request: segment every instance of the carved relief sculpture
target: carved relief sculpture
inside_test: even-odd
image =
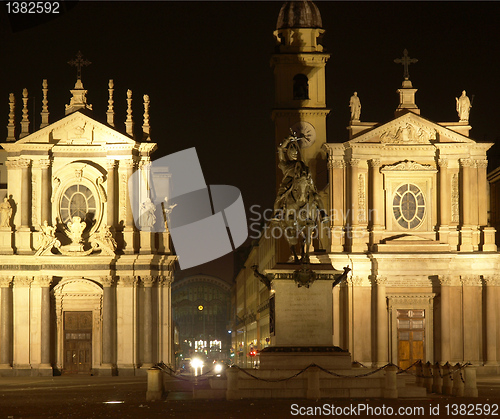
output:
[[[50,254],[53,247],[59,248],[61,244],[55,236],[56,227],[49,226],[46,219],[40,227],[39,244],[35,256],[39,256],[43,255]]]
[[[458,174],[454,173],[452,177],[451,201],[451,220],[454,224],[459,222],[459,181]]]

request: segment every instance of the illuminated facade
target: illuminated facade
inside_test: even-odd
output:
[[[391,362],[404,367],[418,359],[453,363],[467,361],[491,371],[498,371],[500,356],[500,259],[495,242],[495,230],[488,221],[489,191],[487,177],[487,151],[493,144],[474,141],[469,136],[468,110],[460,110],[459,121],[435,123],[421,116],[415,100],[416,90],[409,79],[406,63],[403,84],[397,92],[400,100],[393,120],[383,124],[366,122],[351,116],[348,141],[341,143],[327,142],[324,123],[327,113],[318,121],[318,105],[312,98],[325,97],[322,76],[327,57],[318,43],[322,32],[319,11],[312,2],[287,2],[281,9],[275,34],[278,42],[277,51],[272,60],[275,66],[276,108],[273,112],[276,123],[276,143],[282,142],[287,130],[282,125],[304,134],[304,158],[321,186],[322,168],[327,167],[328,184],[323,191],[331,218],[329,227],[322,231],[314,246],[317,251],[312,261],[332,264],[337,270],[347,265],[353,270],[347,281],[333,289],[333,344],[349,350],[353,360],[369,366],[381,366]],[[263,237],[238,276],[235,299],[238,339],[235,344],[243,345],[241,365],[248,365],[246,354],[251,344],[263,349],[269,332],[268,290],[253,276],[250,266],[257,264],[261,273],[288,259],[281,246]],[[308,97],[293,94],[298,79],[312,87]],[[283,97],[287,97],[287,120],[278,119]],[[307,136],[315,133],[318,124],[312,148]]]
[[[169,362],[173,359],[170,290],[176,259],[170,251],[168,233],[154,233],[138,231],[135,225],[131,206],[141,204],[129,202],[127,182],[135,167],[147,165],[156,146],[149,138],[148,101],[145,97],[144,141],[136,141],[132,130],[131,91],[127,97],[129,108],[125,134],[115,128],[113,105],[113,84],[110,80],[107,125],[92,118],[91,107],[88,103],[80,76],[73,90],[70,104],[66,106],[66,117],[49,124],[47,81],[43,82],[42,122],[39,128],[29,131],[27,90],[23,91],[21,131],[17,136],[14,127],[14,96],[11,95],[7,142],[1,144],[7,155],[7,194],[2,207],[2,226],[0,230],[0,375],[50,375],[54,373],[140,374],[157,361]]]

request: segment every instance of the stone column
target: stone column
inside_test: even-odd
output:
[[[450,195],[448,173],[448,160],[445,158],[441,158],[438,160],[439,168],[439,188],[440,210],[440,226],[449,226],[450,222],[450,214],[451,210],[450,205]]]
[[[386,289],[387,277],[376,276],[375,281],[376,285],[377,307],[377,325],[376,329],[377,336],[376,340],[377,346],[377,358],[376,367],[380,367],[388,364],[389,348],[388,344],[389,338],[388,315],[388,311],[386,299]]]
[[[102,327],[102,363],[101,368],[103,369],[103,373],[107,375],[111,375],[113,358],[113,341],[114,343],[113,335],[114,331],[113,322],[113,313],[114,309],[113,294],[113,288],[114,278],[108,276],[106,277],[101,277],[100,281],[103,286],[102,316],[103,320]]]
[[[478,190],[479,198],[478,202],[479,214],[478,220],[480,226],[486,226],[488,223],[488,191],[487,168],[488,162],[485,158],[484,160],[477,160],[476,163],[478,171]]]
[[[447,276],[439,276],[440,289],[441,293],[440,309],[441,323],[441,362],[444,363],[449,362],[451,357],[451,333],[450,329],[451,325],[450,318],[450,293],[451,277]]]
[[[115,160],[108,160],[107,163],[107,224],[110,228],[113,232],[115,227],[116,221],[116,216],[115,197],[116,169],[117,165]]]
[[[368,221],[371,228],[371,243],[373,247],[380,241],[381,235],[381,231],[384,230],[384,198],[383,177],[380,171],[381,163],[380,159],[371,159],[369,162],[371,169],[371,185],[372,207],[369,211],[368,217]]]
[[[31,182],[29,170],[31,165],[31,159],[19,159],[18,163],[21,169],[21,229],[29,229],[30,225],[30,221],[29,217],[30,213],[30,190]]]
[[[144,288],[144,314],[143,333],[144,341],[143,339],[144,348],[142,364],[142,368],[149,368],[153,365],[152,342],[152,325],[153,321],[152,316],[152,289],[155,279],[154,277],[150,276],[145,276],[141,278]]]
[[[4,276],[0,278],[0,357],[0,369],[10,369],[12,365],[12,292],[11,288],[12,276]]]
[[[128,374],[135,372],[137,364],[137,319],[138,315],[137,310],[137,277],[133,276],[120,276],[117,283],[116,294],[117,342],[117,366],[119,374],[123,373]]]
[[[41,288],[41,368],[47,368],[51,369],[50,354],[51,323],[50,308],[50,287],[52,280],[52,276],[44,276],[37,278],[37,280]]]
[[[359,216],[358,211],[358,183],[359,167],[360,159],[353,159],[353,158],[349,161],[350,167],[350,206],[351,214],[350,218],[351,222],[351,228],[359,225],[358,216]]]
[[[134,253],[136,249],[136,237],[134,223],[133,213],[130,199],[129,186],[128,182],[133,173],[135,166],[135,160],[130,159],[120,161],[120,167],[125,169],[121,170],[120,179],[121,183],[120,200],[121,212],[124,219],[124,228],[123,232],[124,244],[124,253],[129,254]]]
[[[498,301],[496,300],[498,279],[496,276],[488,276],[483,278],[486,288],[486,361],[485,366],[498,366],[497,353],[497,309]]]
[[[330,211],[331,238],[331,252],[343,252],[344,250],[344,198],[344,169],[345,165],[343,160],[332,159],[330,155],[328,163],[328,167],[330,175],[329,183],[330,187],[331,205]]]
[[[473,251],[472,236],[472,231],[471,206],[473,201],[470,188],[471,184],[471,172],[472,160],[463,158],[459,160],[462,170],[462,180],[460,194],[460,200],[463,210],[463,219],[460,234],[460,244],[459,249],[460,251],[471,252]]]
[[[171,279],[171,272],[165,272],[163,276],[158,278],[159,284],[159,288],[158,292],[160,301],[160,351],[159,358],[165,362],[172,362],[171,343],[172,339],[171,326],[172,319],[171,318],[171,302],[170,298],[172,277]]]
[[[41,225],[46,219],[50,225],[52,225],[51,212],[51,180],[49,174],[49,170],[51,162],[49,159],[39,160],[39,162],[41,169],[41,217],[40,221]]]
[[[31,285],[33,281],[33,276],[15,276],[13,283],[13,294],[12,298],[13,314],[13,329],[15,332],[13,335],[13,356],[13,368],[26,371],[32,369],[31,360],[31,352],[30,350],[32,341],[31,328],[31,319],[30,310],[27,309],[27,304],[30,300],[31,292]],[[18,375],[26,375],[25,371]],[[40,337],[37,333],[33,338]]]

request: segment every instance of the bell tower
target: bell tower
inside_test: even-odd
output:
[[[274,33],[277,42],[276,51],[271,60],[271,65],[274,71],[275,85],[275,105],[272,113],[272,117],[275,123],[275,138],[277,147],[289,134],[291,129],[305,137],[302,142],[302,155],[320,189],[326,185],[326,164],[321,164],[321,147],[326,141],[326,118],[329,112],[326,107],[325,66],[330,54],[323,52],[323,46],[319,43],[324,31],[322,27],[321,15],[316,5],[311,1],[287,1],[281,8]],[[281,174],[278,169],[277,180],[279,185]]]

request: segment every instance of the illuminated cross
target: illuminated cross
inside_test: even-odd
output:
[[[402,58],[394,59],[394,62],[397,63],[402,64],[404,67],[404,78],[405,80],[409,80],[409,68],[408,70],[409,65],[418,62],[418,59],[412,59],[408,56],[408,52],[407,49],[404,49],[403,56]]]
[[[77,79],[81,81],[81,70],[82,66],[87,66],[93,63],[87,60],[84,60],[81,51],[78,51],[77,58],[70,61],[68,61],[68,64],[77,68]]]

